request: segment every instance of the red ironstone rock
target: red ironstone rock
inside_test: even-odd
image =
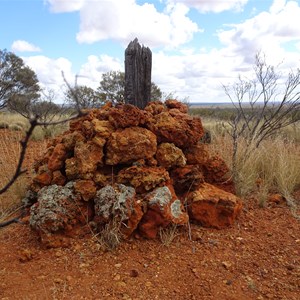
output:
[[[171,176],[176,193],[180,194],[180,195],[194,190],[201,184],[204,182],[204,178],[203,174],[202,169],[200,166],[196,165],[187,165],[185,166],[176,168],[170,172],[170,176]]]
[[[185,104],[174,99],[169,99],[165,101],[165,103],[167,107],[167,108],[172,109],[174,108],[179,110],[181,112],[186,114],[188,111],[188,105]]]
[[[114,165],[122,163],[131,163],[140,159],[145,159],[152,158],[156,152],[157,148],[157,143],[156,136],[150,131],[144,128],[138,127],[129,127],[131,128],[118,129],[112,134],[107,143],[106,164],[110,165]]]
[[[186,159],[181,149],[177,147],[172,143],[163,143],[158,146],[156,154],[156,158],[158,162],[159,165],[168,169],[174,167],[179,166],[183,167],[186,163]]]
[[[145,124],[146,118],[147,116],[144,111],[133,105],[129,104],[125,104],[123,105],[118,105],[117,107],[110,109],[109,114],[109,119],[110,123],[114,125],[117,128],[135,127],[136,126]]]
[[[203,134],[203,129],[201,121],[199,118],[194,118],[187,115],[179,111],[173,116],[168,112],[163,112],[154,116],[146,125],[157,137],[159,143],[165,142],[170,143],[174,143],[177,147],[182,148],[197,144],[197,143]]]
[[[102,166],[103,164],[103,148],[91,141],[90,141],[85,142],[87,143],[81,142],[76,143],[74,151],[74,156],[77,162],[79,172],[82,174],[95,172],[98,166]]]
[[[209,156],[208,145],[199,143],[195,145],[191,145],[190,147],[184,149],[184,153],[186,157],[187,161],[187,164],[194,164],[205,165],[208,160],[209,160]]]
[[[74,188],[77,193],[79,193],[84,201],[88,201],[94,198],[96,194],[96,186],[93,180],[77,180],[74,184]]]
[[[53,171],[60,170],[64,165],[65,159],[66,159],[68,154],[66,149],[64,145],[60,143],[55,146],[51,155],[49,158],[48,162],[48,166],[49,170]]]
[[[165,105],[160,101],[152,101],[154,102],[149,102],[146,106],[144,110],[147,112],[148,112],[153,115],[156,115],[164,111],[167,111],[167,109]]]
[[[234,221],[240,212],[242,208],[242,201],[236,196],[230,193],[224,191],[212,185],[207,183],[203,183],[198,189],[194,191],[189,193],[187,197],[188,207],[190,218],[195,221],[206,227],[223,228],[233,225]]]
[[[208,159],[204,165],[204,173],[205,181],[212,184],[217,183],[221,183],[227,180],[226,176],[224,175],[228,174],[229,170],[229,169],[225,162],[220,156],[216,155]]]
[[[53,177],[51,183],[52,184],[54,184],[62,186],[66,183],[66,177],[62,174],[60,170],[58,170],[53,172]]]
[[[146,195],[145,198],[148,204],[148,209],[141,221],[139,227],[139,232],[144,236],[148,238],[155,238],[161,226],[162,227],[166,227],[171,223],[175,224],[182,225],[187,223],[189,218],[186,212],[184,212],[183,206],[180,200],[176,196],[173,189],[167,186],[162,186],[164,187],[159,187],[154,190]]]
[[[126,185],[130,185],[134,187],[138,193],[142,193],[150,191],[156,187],[164,185],[164,183],[170,179],[168,172],[164,168],[158,167],[137,166],[133,166],[122,170],[118,173],[117,182],[122,183]]]

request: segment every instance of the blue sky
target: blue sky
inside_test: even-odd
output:
[[[98,88],[102,74],[111,70],[124,70],[124,51],[129,42],[137,37],[141,43],[151,48],[153,57],[152,80],[166,93],[175,92],[179,98],[189,97],[190,102],[217,102],[228,101],[221,85],[234,82],[239,75],[250,76],[255,55],[259,51],[265,52],[268,63],[275,64],[281,63],[280,67],[283,71],[300,67],[300,1],[288,0],[157,0],[150,1],[138,0],[0,0],[0,48],[16,53],[35,71],[43,88],[55,90],[59,96],[64,85],[61,73],[63,71],[68,81],[74,84],[74,78],[78,74],[78,83]]]

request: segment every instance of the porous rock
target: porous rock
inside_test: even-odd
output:
[[[76,159],[76,163],[80,174],[91,173],[95,172],[98,166],[104,165],[103,164],[103,148],[91,141],[86,141],[88,142],[80,142],[76,143],[74,150],[74,158]]]
[[[138,193],[142,193],[147,192],[159,186],[165,185],[163,184],[170,179],[169,174],[164,168],[160,167],[135,166],[134,166],[121,170],[118,174],[117,180],[118,182],[126,185],[130,185],[134,187]]]
[[[193,191],[194,190],[198,187],[204,182],[204,178],[203,173],[201,166],[197,165],[185,165],[184,167],[180,167],[173,169],[170,173],[170,175],[174,184],[175,191],[179,194],[183,194],[189,191]]]
[[[88,201],[94,198],[96,194],[96,186],[93,180],[77,180],[74,184],[74,190],[81,195],[81,196],[84,201]]]
[[[69,234],[75,226],[80,223],[86,222],[91,216],[87,205],[84,205],[80,200],[80,195],[75,193],[73,189],[73,182],[70,182],[64,186],[53,185],[42,188],[37,195],[37,202],[30,208],[30,226],[40,234],[44,242],[50,245],[52,243],[56,243],[53,238],[53,234],[60,233]]]
[[[227,180],[226,176],[230,170],[225,162],[220,156],[216,155],[205,161],[207,162],[203,165],[204,167],[204,171],[205,181],[212,184],[217,183],[221,183]]]
[[[201,121],[199,118],[194,118],[187,115],[177,110],[176,109],[177,113],[172,115],[169,111],[154,115],[150,122],[146,123],[147,127],[156,135],[159,143],[166,142],[176,144],[174,145],[180,148],[183,148],[196,144],[203,134],[203,129]]]
[[[144,236],[148,238],[155,238],[158,232],[160,227],[166,227],[171,223],[175,224],[182,225],[187,223],[189,218],[187,214],[184,210],[183,206],[180,200],[176,196],[173,189],[167,186],[162,186],[164,187],[159,187],[150,192],[145,196],[148,206],[147,212],[144,215],[140,223],[139,228],[140,233]]]
[[[72,152],[73,151],[76,144],[76,142],[83,142],[85,141],[85,137],[79,132],[76,131],[72,132],[67,132],[63,135],[61,143],[65,146],[65,148],[68,152]]]
[[[167,109],[165,105],[160,101],[152,101],[147,104],[144,110],[147,112],[148,112],[153,115],[156,115],[164,111],[167,111]]]
[[[47,165],[43,165],[38,168],[37,174],[33,179],[33,183],[35,183],[39,185],[41,187],[45,186],[50,185],[53,177],[53,174],[49,169]]]
[[[115,129],[113,125],[109,121],[105,120],[92,119],[91,122],[93,124],[93,128],[96,136],[99,137],[106,139],[108,138]]]
[[[165,101],[166,106],[170,109],[174,109],[174,108],[179,110],[182,113],[186,114],[188,111],[188,105],[178,101],[174,99],[169,99]]]
[[[198,165],[202,165],[202,166],[206,164],[210,157],[209,155],[208,146],[204,144],[199,143],[195,145],[191,145],[190,147],[184,149],[184,153],[187,161],[187,164],[191,165],[193,164]]]
[[[62,144],[60,143],[55,146],[51,155],[49,158],[48,163],[48,169],[52,171],[55,171],[60,169],[64,166],[64,162],[68,155],[66,147]]]
[[[122,163],[131,163],[140,159],[147,159],[153,157],[156,152],[157,148],[157,140],[155,135],[150,131],[144,128],[138,127],[129,127],[131,128],[120,129],[116,130],[110,137],[107,143],[107,147],[106,164],[110,165],[114,165]]]
[[[198,222],[203,226],[208,227],[214,227],[219,229],[227,227],[232,225],[234,221],[240,212],[242,207],[241,199],[236,196],[232,194],[222,190],[212,185],[207,183],[203,183],[198,189],[188,194],[187,198],[189,214],[191,219]]]
[[[133,105],[129,104],[124,104],[122,105],[118,105],[117,107],[110,109],[109,114],[109,119],[110,123],[114,125],[114,127],[119,128],[134,127],[136,126],[145,124],[146,118],[147,120],[147,115],[144,111]]]
[[[67,179],[66,178],[61,172],[60,170],[56,170],[58,171],[54,171],[53,174],[51,184],[52,185],[54,184],[62,186],[65,184]]]
[[[156,158],[158,162],[159,165],[168,169],[174,167],[178,166],[182,167],[186,164],[186,160],[185,156],[180,148],[176,147],[173,143],[163,143],[158,146],[156,154]]]
[[[136,228],[139,222],[142,217],[143,213],[141,206],[141,201],[136,199],[136,193],[134,187],[126,186],[122,184],[115,184],[114,186],[108,185],[97,191],[96,197],[94,198],[95,206],[95,222],[99,224],[107,223],[112,218],[117,219],[122,225],[122,232],[126,235],[124,236],[129,236]]]

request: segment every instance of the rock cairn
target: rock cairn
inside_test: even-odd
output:
[[[226,179],[228,169],[221,157],[209,155],[209,145],[199,142],[204,132],[200,118],[189,116],[187,106],[175,100],[169,100],[164,103],[160,102],[151,102],[142,110],[130,104],[112,106],[110,102],[100,109],[89,110],[86,115],[70,122],[69,130],[49,142],[44,156],[35,163],[34,169],[35,173],[30,188],[28,201],[34,202],[30,210],[30,226],[40,234],[42,242],[50,246],[59,245],[62,240],[81,234],[86,226],[99,230],[113,220],[119,220],[121,233],[125,238],[130,237],[134,232],[146,238],[155,238],[159,230],[171,224],[184,225],[191,221],[207,227],[222,228],[232,225],[241,210],[242,202],[235,195],[224,190],[222,184]]]

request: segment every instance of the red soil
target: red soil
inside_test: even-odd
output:
[[[88,234],[75,240],[69,248],[43,249],[38,238],[28,225],[15,224],[0,231],[0,299],[181,299],[290,299],[299,299],[300,285],[300,230],[299,222],[291,214],[287,207],[278,205],[261,209],[251,204],[241,215],[235,225],[231,228],[219,230],[205,229],[192,224],[191,229],[192,241],[188,237],[188,231],[185,227],[168,247],[157,240],[134,239],[121,243],[117,250],[110,252],[101,250],[93,237]]]

